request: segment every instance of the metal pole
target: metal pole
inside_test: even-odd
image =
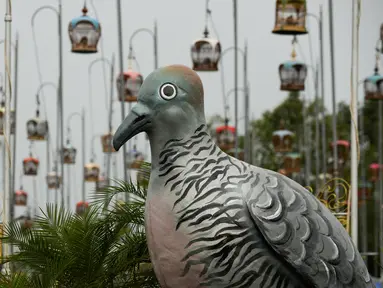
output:
[[[70,179],[71,181],[70,172],[70,167],[68,164],[66,168],[67,174],[67,191],[66,195],[67,199],[67,209],[70,209],[70,201],[71,187],[71,183]]]
[[[310,186],[310,181],[309,162],[309,158],[308,153],[309,155],[308,138],[309,138],[307,126],[307,118],[306,99],[306,94],[302,92],[302,100],[303,108],[302,106],[303,122],[303,150],[305,157],[305,168],[304,166],[305,184],[306,186]]]
[[[85,135],[86,131],[85,127],[85,110],[83,107],[81,116],[82,124],[82,171],[83,169],[82,178],[82,201],[85,202],[85,174],[86,156],[86,149],[85,147],[86,143],[86,139]]]
[[[247,41],[245,41],[244,50],[244,76],[243,74],[244,82],[244,109],[245,117],[244,122],[245,122],[244,126],[245,130],[244,131],[245,135],[244,140],[244,158],[245,162],[249,163],[250,162],[249,155],[249,130],[249,95],[248,91],[247,74],[247,60],[248,48]]]
[[[64,208],[65,203],[64,202],[64,159],[63,148],[64,150],[64,123],[63,100],[63,58],[62,37],[63,39],[62,30],[62,0],[59,0],[58,26],[59,32],[58,30],[59,36],[59,76],[59,108],[60,114],[59,112],[60,118],[60,144],[58,144],[59,149],[59,153],[61,161],[61,175],[62,179],[61,192],[61,204]]]
[[[11,189],[10,177],[12,168],[11,157],[12,157],[9,144],[10,143],[11,131],[10,115],[11,111],[11,95],[12,91],[11,82],[11,64],[12,44],[11,37],[12,27],[11,0],[7,0],[6,3],[5,26],[5,76],[5,90],[6,94],[5,99],[5,115],[4,132],[5,146],[6,144],[5,153],[5,177],[4,181],[5,185],[4,194],[5,192],[3,210],[4,216],[3,223],[7,223],[9,221],[10,211],[8,213],[8,207],[14,203],[10,203],[12,198],[10,189]],[[5,245],[3,253],[4,257],[8,257],[8,245]]]
[[[357,94],[356,89],[357,91],[358,63],[358,29],[359,27],[357,18],[358,16],[358,6],[357,1],[359,0],[354,0],[352,8],[352,55],[351,78],[351,85],[352,89],[351,94],[351,115],[352,119],[350,127],[351,131],[351,233],[352,239],[356,247],[358,247],[358,153],[357,149],[358,133],[358,119],[357,114],[358,116]]]
[[[234,74],[235,102],[234,108],[235,112],[235,157],[238,158],[238,105],[238,90],[237,92],[238,84],[238,52],[237,54],[238,46],[237,15],[237,0],[233,0],[233,4],[234,34],[234,51],[235,49],[234,57]]]
[[[322,161],[323,185],[326,181],[327,167],[327,147],[326,128],[326,124],[325,101],[325,94],[324,71],[324,52],[323,29],[323,7],[324,6],[320,5],[319,22],[319,31],[320,51],[321,85],[321,107],[322,121],[321,125],[322,149]]]
[[[157,21],[155,21],[154,26],[154,44],[154,68],[155,70],[158,69],[158,32]]]
[[[14,205],[15,201],[14,200],[15,186],[16,164],[15,166],[16,160],[17,128],[17,112],[18,112],[17,108],[18,78],[18,54],[19,36],[16,32],[16,36],[14,52],[15,56],[14,69],[14,90],[13,88],[14,96],[14,101],[13,105],[14,115],[14,120],[15,126],[14,124],[13,146],[13,156],[12,160],[14,165],[12,167],[13,171],[12,173],[11,186],[12,184],[11,193],[12,197],[11,198],[11,203],[12,203],[10,208],[11,212],[11,221],[15,220],[14,219],[15,209]],[[13,247],[14,246],[10,245],[10,253],[13,254]]]
[[[315,70],[315,163],[316,167],[315,172],[315,190],[319,192],[319,184],[320,164],[320,140],[319,113],[319,105],[320,107],[319,98],[319,72],[319,66],[318,64]]]
[[[332,124],[333,148],[333,162],[334,176],[337,177],[338,175],[338,151],[336,143],[337,141],[337,109],[336,104],[337,106],[336,99],[335,72],[334,37],[334,27],[333,23],[334,19],[333,10],[333,1],[329,0],[329,23],[330,45],[331,64],[332,94]],[[336,185],[336,191],[337,200],[339,195],[338,190]]]
[[[110,82],[111,80],[110,89],[109,109],[108,121],[109,131],[110,135],[112,132],[112,124],[113,104],[113,100],[114,82],[114,60],[115,58],[113,53],[111,67],[110,66],[111,71],[111,75]],[[107,178],[110,179],[111,175],[111,158],[112,154],[110,151],[107,156]]]
[[[382,267],[383,261],[383,241],[382,237],[383,233],[383,207],[382,209],[383,201],[383,171],[381,168],[383,164],[383,131],[382,132],[383,126],[383,103],[381,99],[379,102],[379,157],[379,203],[380,225],[380,230],[379,228],[380,234],[380,247],[379,251],[380,251],[381,274],[381,278],[383,278],[383,265]]]
[[[122,29],[121,0],[117,0],[117,10],[118,32],[118,39],[119,53],[120,75],[119,77],[123,77],[124,68],[123,63],[123,42]],[[124,180],[126,183],[128,180],[127,161],[127,157],[126,146],[125,144],[122,148],[123,158]],[[125,116],[125,111],[124,92],[124,85],[120,85],[120,89],[119,94],[121,100],[121,115],[122,121],[124,120]]]

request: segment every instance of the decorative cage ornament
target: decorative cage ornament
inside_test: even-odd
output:
[[[72,53],[97,53],[97,47],[99,40],[101,36],[101,26],[98,20],[94,18],[87,16],[88,9],[85,5],[82,10],[83,14],[82,16],[73,19],[69,24],[68,30],[71,43],[72,43]]]
[[[86,164],[84,168],[84,175],[85,179],[83,179],[87,182],[97,182],[99,178],[100,170],[99,164],[93,163],[93,160],[91,160],[91,163]]]
[[[194,41],[191,48],[191,55],[193,66],[193,70],[203,72],[218,71],[218,64],[221,56],[222,50],[219,40],[211,38],[209,38],[209,31],[205,27],[204,37]]]
[[[87,202],[81,201],[76,204],[76,213],[79,215],[83,215],[89,207],[89,203]]]
[[[274,151],[278,153],[282,153],[291,152],[292,148],[293,142],[294,133],[288,130],[284,129],[279,129],[281,130],[274,131],[272,135],[272,142],[274,147]]]
[[[77,149],[72,146],[69,140],[67,140],[66,145],[63,149],[63,154],[64,164],[75,164],[76,162]]]
[[[108,178],[104,175],[100,175],[96,183],[96,191],[102,191],[106,188],[110,186],[110,182]]]
[[[117,78],[117,86],[119,98],[120,103],[121,102],[127,102],[131,103],[133,102],[137,102],[138,93],[143,83],[144,79],[142,75],[138,72],[131,70],[133,69],[129,69],[121,76],[120,74]],[[121,97],[120,88],[121,90],[121,85],[124,85],[124,93],[123,97]]]
[[[26,206],[27,204],[28,195],[27,192],[24,191],[22,187],[20,187],[20,189],[15,192],[15,205],[18,206]]]
[[[276,2],[275,25],[272,33],[276,34],[285,35],[298,35],[307,34],[306,25],[306,17],[307,13],[306,2],[305,0],[277,0]]]
[[[39,110],[37,109],[36,113],[36,117],[31,119],[27,121],[26,125],[27,131],[27,136],[28,140],[38,141],[42,141],[47,139],[48,135],[48,122],[49,121],[40,119],[39,114]]]
[[[285,155],[284,160],[284,168],[287,174],[295,173],[299,173],[301,169],[301,157],[299,153],[289,153]]]
[[[29,176],[36,176],[38,173],[39,164],[39,160],[36,158],[32,157],[32,155],[30,155],[30,156],[24,159],[23,162],[23,171],[24,175]]]
[[[127,164],[130,169],[134,169],[136,170],[140,168],[145,159],[145,158],[144,154],[136,149],[136,145],[134,145],[132,150],[128,152],[127,153]]]
[[[336,141],[338,156],[338,160],[339,164],[344,164],[347,160],[349,155],[350,147],[350,142],[345,140],[338,140]],[[333,152],[334,143],[333,141],[331,144],[331,149]]]
[[[229,150],[234,148],[235,144],[235,127],[226,125],[222,126],[218,126],[215,130],[216,142],[220,149],[224,151],[229,151]]]
[[[305,91],[305,82],[307,74],[307,68],[306,64],[296,60],[296,56],[295,47],[294,47],[291,55],[292,59],[279,65],[279,74],[281,83],[280,88],[281,91]],[[296,38],[293,39],[293,45],[295,44]]]
[[[58,174],[55,169],[54,170],[48,173],[46,177],[46,178],[48,189],[59,189],[62,182],[62,177],[58,175]]]
[[[108,133],[101,136],[101,142],[103,153],[113,153],[117,152],[114,148],[112,143],[113,141],[113,133]]]
[[[0,106],[0,135],[4,135],[4,131],[5,113],[5,104],[3,101]],[[15,118],[15,111],[13,110],[11,110],[10,118],[11,126],[11,134],[12,136],[15,132],[16,119]]]

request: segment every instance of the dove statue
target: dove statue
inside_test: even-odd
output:
[[[307,190],[292,180],[278,173],[251,165],[230,156],[221,151],[209,134],[204,113],[204,92],[201,80],[195,72],[186,66],[172,65],[155,70],[146,78],[139,92],[138,101],[116,132],[113,139],[113,146],[117,150],[136,134],[146,132],[149,138],[152,156],[152,167],[145,210],[146,235],[152,263],[161,287],[178,288],[196,287],[243,288],[247,287],[278,288],[316,287],[320,288],[351,287],[360,288],[374,286],[364,262],[345,229],[330,211]]]

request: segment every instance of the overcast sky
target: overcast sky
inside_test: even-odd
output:
[[[116,71],[118,71],[118,45],[116,0],[94,0],[94,8],[88,0],[89,15],[99,18],[103,30],[98,54],[88,55],[78,55],[70,53],[70,43],[67,30],[70,19],[81,15],[83,0],[63,0],[64,101],[65,127],[68,116],[73,112],[79,112],[84,106],[87,114],[86,133],[86,156],[89,161],[92,135],[100,135],[107,131],[107,119],[105,91],[109,93],[110,71],[106,70],[107,87],[105,89],[102,63],[96,64],[92,72],[92,98],[90,106],[88,83],[88,67],[90,62],[102,56],[111,59],[113,52],[116,56]],[[271,34],[274,24],[275,0],[239,0],[238,4],[239,14],[239,44],[242,48],[246,39],[249,46],[248,68],[251,93],[251,117],[258,118],[266,110],[274,107],[287,95],[279,90],[278,64],[290,59],[292,37]],[[123,18],[124,64],[127,69],[128,44],[130,35],[138,28],[152,28],[156,19],[158,23],[159,65],[180,64],[191,65],[190,48],[193,41],[201,36],[204,28],[205,0],[143,0],[137,1],[123,0],[122,9]],[[31,17],[35,10],[44,5],[58,6],[56,0],[12,0],[12,35],[19,33],[20,41],[19,63],[18,112],[16,187],[20,186],[21,162],[29,154],[29,143],[26,139],[25,122],[35,114],[35,96],[39,83],[31,23]],[[336,95],[338,101],[349,101],[350,93],[351,41],[351,16],[352,0],[335,0],[334,4],[335,22]],[[39,13],[36,18],[35,29],[43,81],[58,82],[58,51],[57,20],[55,14],[47,10]],[[360,45],[360,78],[364,78],[373,72],[374,60],[374,47],[379,36],[379,28],[382,21],[383,1],[379,0],[362,1]],[[220,39],[223,49],[233,46],[232,0],[211,0],[210,7],[218,35],[211,35]],[[200,73],[205,87],[205,103],[207,116],[223,112],[221,74],[217,73]],[[44,142],[39,142],[34,145],[33,153],[42,161],[35,189],[31,177],[23,177],[24,188],[32,197],[35,190],[40,207],[46,202],[47,192],[45,180],[46,172],[46,146]],[[325,92],[326,106],[331,110],[331,90],[328,19],[328,0],[310,0],[308,4],[308,12],[319,15],[319,6],[323,5],[324,14],[325,50]],[[70,168],[71,184],[71,207],[81,199],[81,135],[79,117],[71,120],[73,144],[79,149],[77,165]],[[307,27],[312,33],[298,38],[302,48],[297,50],[299,59],[314,65],[318,58],[318,26],[313,18],[308,18]],[[153,42],[149,35],[143,33],[134,38],[134,46],[141,73],[145,76],[153,70]],[[48,86],[44,91],[47,113],[52,133],[51,137],[55,140],[56,110],[55,90]],[[229,52],[223,59],[226,91],[233,88],[233,53]],[[122,178],[122,155],[120,151],[116,156],[117,162],[112,177]],[[118,103],[115,99],[113,123],[115,129],[122,120]],[[97,137],[95,144],[98,164],[103,165],[100,141]],[[140,150],[150,152],[142,134],[137,141]],[[307,97],[313,97],[312,75],[307,80]],[[240,57],[239,68],[239,86],[243,84],[242,61]],[[314,64],[310,62],[309,37],[312,41]],[[239,117],[243,116],[243,98],[240,94]],[[5,1],[1,1],[0,15],[5,15]],[[93,185],[87,183],[87,193],[93,189]],[[5,31],[3,20],[0,24],[0,31]],[[50,200],[54,199],[54,191],[50,191]],[[234,106],[234,96],[230,100],[230,106]],[[17,213],[24,213],[25,209],[18,208]],[[231,119],[234,112],[231,107]],[[1,46],[0,53],[4,54]]]

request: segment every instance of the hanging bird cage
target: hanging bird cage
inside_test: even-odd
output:
[[[27,125],[27,130],[28,140],[40,141],[45,140],[47,139],[48,133],[48,122],[39,118],[39,110],[37,110],[36,113],[36,117],[29,120],[27,122],[26,127]]]
[[[103,175],[100,175],[96,183],[96,191],[102,191],[106,188],[110,186],[110,182],[108,178]]]
[[[35,158],[30,155],[30,157],[24,159],[23,162],[23,169],[24,175],[29,176],[36,176],[38,172],[39,162],[39,160]]]
[[[5,119],[5,104],[3,101],[0,105],[0,135],[4,135],[4,129],[3,131]],[[11,134],[12,136],[15,132],[15,124],[16,126],[15,119],[15,111],[13,110],[11,110],[10,118],[11,126]]]
[[[224,125],[226,126],[220,126],[216,128],[215,132],[216,138],[216,142],[220,149],[224,151],[227,151],[235,147],[235,128],[236,127]]]
[[[28,194],[24,191],[22,187],[21,187],[19,191],[18,189],[15,193],[15,205],[18,206],[26,206],[27,204]]]
[[[336,141],[338,157],[338,160],[339,164],[343,165],[347,160],[348,158],[350,148],[350,144],[349,141],[343,140],[340,140]],[[331,144],[331,149],[333,152],[334,143],[333,141]]]
[[[239,148],[238,149],[238,159],[242,161],[244,161],[244,150]],[[231,149],[227,151],[227,154],[233,157],[235,157],[236,151],[236,149],[235,148],[231,148]]]
[[[299,173],[301,169],[301,157],[299,153],[289,153],[285,155],[284,160],[284,168],[287,174],[295,173]]]
[[[101,141],[103,153],[113,153],[117,152],[114,148],[112,143],[113,141],[113,133],[108,133],[106,134],[101,136]]]
[[[370,199],[372,195],[372,191],[373,185],[369,182],[360,180],[359,182],[358,180],[358,197],[359,201],[363,200],[364,197],[367,201],[368,200]]]
[[[76,162],[77,149],[72,146],[69,140],[67,140],[66,145],[63,149],[63,152],[64,164],[75,164]]]
[[[91,161],[91,163],[86,164],[84,168],[85,177],[85,181],[88,182],[97,182],[99,178],[100,170],[100,168],[98,164],[92,163],[94,161]]]
[[[193,64],[193,70],[201,72],[218,71],[218,64],[220,59],[221,53],[221,45],[219,41],[215,39],[209,37],[209,33],[207,29],[205,29],[203,38],[195,40],[191,48],[191,56]]]
[[[292,59],[279,65],[279,74],[281,83],[280,88],[281,91],[305,91],[305,81],[307,74],[307,68],[306,64],[302,63],[303,62],[296,61],[296,54],[295,49],[293,46]],[[294,37],[293,44],[295,44],[296,40]]]
[[[46,178],[48,189],[59,189],[62,182],[62,177],[58,175],[58,174],[55,170],[53,171],[48,173],[46,177]]]
[[[381,170],[382,168],[383,170],[383,166],[378,164],[379,163],[371,163],[369,167],[370,181],[373,182],[377,182],[379,179],[379,166]]]
[[[272,142],[274,147],[274,151],[278,153],[282,153],[289,152],[293,149],[292,148],[294,133],[290,131],[285,129],[281,129],[281,130],[274,131],[272,135]]]
[[[364,81],[364,85],[365,99],[368,100],[383,100],[383,77],[378,73],[378,69],[375,69],[375,72],[373,76],[367,77]]]
[[[83,15],[79,17],[73,19],[69,24],[68,30],[71,43],[72,43],[72,53],[97,53],[97,45],[101,36],[101,28],[100,24],[98,20],[87,16],[88,9],[84,6],[83,10],[82,8]]]
[[[275,25],[272,33],[276,34],[285,35],[298,35],[307,34],[306,25],[306,17],[307,13],[306,8],[306,0],[277,0],[276,4]]]
[[[138,93],[143,83],[144,79],[142,75],[138,72],[134,71],[130,69],[122,75],[124,76],[122,78],[120,74],[117,79],[117,86],[119,98],[119,101],[123,101],[131,103],[132,102],[137,102]],[[120,91],[121,87],[122,80],[123,78],[124,92],[124,98],[122,99]]]
[[[76,204],[76,213],[79,215],[83,215],[89,207],[89,203],[87,202],[81,201]]]
[[[142,164],[145,159],[144,154],[136,149],[136,147],[134,144],[133,150],[128,152],[127,153],[127,164],[130,169],[136,169],[136,170],[140,168]]]

